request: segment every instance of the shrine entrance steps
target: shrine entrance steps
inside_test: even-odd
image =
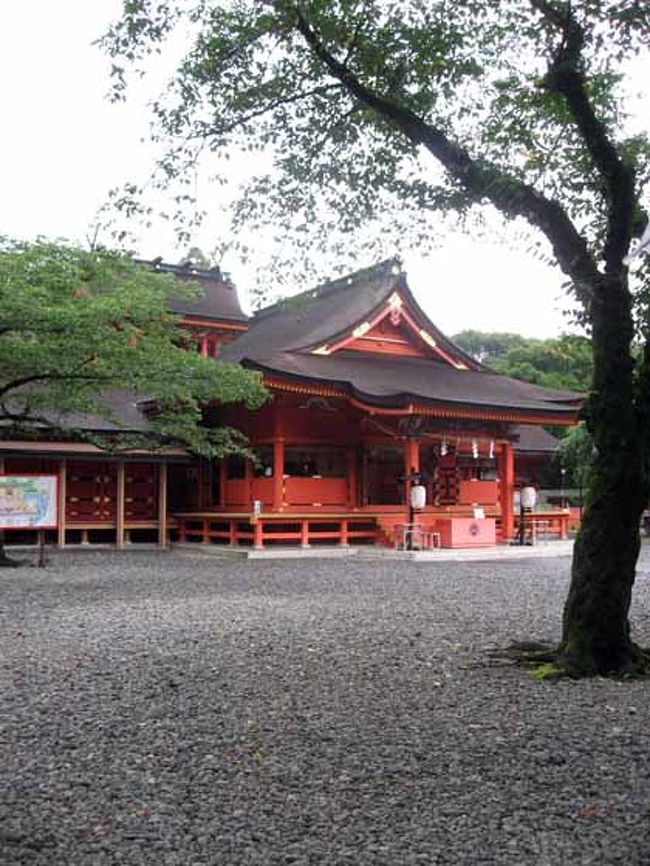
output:
[[[419,550],[407,551],[390,549],[378,546],[352,546],[345,548],[330,546],[314,546],[307,548],[292,546],[276,546],[260,549],[214,545],[190,544],[175,544],[171,547],[175,553],[203,554],[209,556],[255,560],[297,560],[353,558],[357,560],[393,560],[397,562],[413,562],[427,564],[438,562],[482,562],[564,557],[571,557],[573,550],[573,540],[553,541],[537,546],[499,545],[490,548],[460,549],[437,548],[433,550]]]

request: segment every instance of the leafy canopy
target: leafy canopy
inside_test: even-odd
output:
[[[224,158],[213,167],[223,182],[233,175],[226,158],[244,151],[264,156],[246,161],[250,175],[235,210],[235,226],[277,226],[277,239],[302,270],[317,250],[371,254],[408,243],[417,246],[432,241],[432,210],[465,216],[490,203],[506,218],[521,218],[546,235],[550,246],[536,233],[530,245],[558,261],[587,308],[591,299],[583,283],[596,275],[596,265],[606,253],[613,184],[627,193],[618,159],[633,170],[636,195],[646,187],[650,173],[650,147],[645,136],[629,133],[623,103],[627,62],[650,41],[650,21],[645,4],[605,0],[574,0],[571,4],[549,0],[504,0],[497,4],[481,0],[234,0],[210,0],[124,0],[123,15],[102,41],[114,60],[114,96],[125,97],[128,67],[146,67],[176,29],[191,34],[191,46],[166,93],[154,106],[157,136],[169,148],[159,164],[161,184],[184,178],[208,151]],[[620,228],[620,256],[624,255],[633,227],[627,218]]]
[[[225,428],[209,429],[202,424],[202,406],[215,402],[242,401],[252,409],[262,404],[267,396],[258,376],[241,368],[200,357],[178,327],[178,319],[168,312],[169,299],[189,291],[171,277],[142,268],[120,253],[91,252],[46,242],[24,243],[4,239],[0,245],[0,421],[9,435],[44,427],[57,432],[67,431],[108,448],[182,446],[206,456],[239,450],[246,440],[236,431]],[[131,431],[112,408],[119,404],[131,407],[140,400],[147,410],[147,432]],[[91,429],[103,431],[114,429],[112,433],[89,433]]]
[[[560,464],[567,472],[566,480],[569,485],[574,485],[582,490],[587,488],[592,470],[594,457],[594,446],[593,441],[585,425],[581,423],[567,431],[560,441],[559,452],[558,456]]]
[[[566,335],[553,339],[539,339],[525,338],[517,334],[463,331],[453,337],[454,342],[495,370],[511,377],[547,387],[585,392],[589,390],[593,374],[593,360],[590,339],[576,335]]]
[[[452,340],[471,355],[481,362],[490,365],[496,360],[503,358],[511,349],[526,346],[530,341],[519,334],[506,332],[485,332],[472,329],[468,329],[453,335]]]

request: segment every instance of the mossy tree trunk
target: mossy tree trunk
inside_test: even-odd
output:
[[[582,525],[575,547],[570,590],[565,606],[563,636],[559,654],[561,668],[571,674],[620,673],[645,665],[645,657],[631,640],[628,616],[640,542],[639,521],[647,496],[647,447],[643,436],[649,421],[648,356],[643,377],[637,375],[631,351],[634,334],[634,321],[625,260],[639,209],[634,166],[618,149],[607,125],[597,111],[585,73],[583,50],[588,36],[569,5],[548,0],[530,0],[558,40],[542,85],[551,100],[560,100],[574,124],[601,184],[607,211],[603,248],[592,247],[561,204],[486,160],[477,160],[441,128],[428,123],[410,108],[368,87],[352,70],[334,56],[301,9],[297,8],[297,28],[313,51],[348,92],[403,133],[414,144],[426,148],[476,203],[488,200],[507,218],[523,217],[547,236],[561,269],[568,275],[591,328],[594,359],[594,383],[585,416],[597,450]]]
[[[632,641],[628,616],[640,542],[640,518],[648,496],[644,414],[639,408],[646,402],[635,380],[631,348],[633,329],[629,295],[625,278],[603,278],[596,288],[592,310],[594,365],[593,391],[587,406],[586,419],[596,450],[582,523],[575,545],[570,590],[565,604],[561,650],[563,665],[569,674],[618,673],[641,668],[644,660],[642,654]]]

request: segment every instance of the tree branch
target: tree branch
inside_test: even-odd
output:
[[[595,262],[581,236],[559,202],[547,198],[532,187],[491,164],[471,157],[467,150],[451,140],[444,131],[425,121],[411,110],[377,93],[365,84],[343,63],[338,60],[325,45],[311,26],[302,8],[295,6],[296,26],[309,47],[346,90],[399,130],[413,143],[424,146],[444,167],[448,173],[475,201],[488,200],[507,217],[520,216],[542,231],[550,242],[561,268],[573,281],[577,295],[587,305],[591,300],[591,286],[600,276]]]
[[[0,388],[0,398],[5,396],[10,392],[22,387],[39,382],[70,381],[82,381],[102,383],[113,381],[112,377],[101,376],[97,375],[69,374],[36,374],[13,380]]]
[[[195,137],[203,138],[207,135],[211,135],[215,136],[227,134],[255,119],[261,117],[282,106],[294,104],[311,96],[322,95],[330,91],[343,89],[341,83],[333,83],[331,84],[317,87],[299,93],[276,99],[260,108],[255,110],[231,123],[217,128],[212,128],[208,127]]]
[[[632,234],[635,205],[635,177],[633,168],[621,158],[604,122],[597,116],[588,93],[583,68],[582,54],[586,38],[584,29],[573,14],[569,3],[558,4],[549,0],[531,0],[532,7],[536,10],[562,34],[562,41],[556,52],[545,80],[546,89],[563,97],[588,152],[603,182],[608,205],[608,227],[604,253],[607,270],[611,272],[620,272],[622,260],[628,250]]]

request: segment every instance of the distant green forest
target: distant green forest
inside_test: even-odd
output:
[[[518,334],[465,330],[453,336],[452,340],[468,353],[493,370],[518,379],[547,387],[583,391],[589,390],[593,368],[591,344],[587,337],[567,334],[553,339],[538,339],[526,338]]]

